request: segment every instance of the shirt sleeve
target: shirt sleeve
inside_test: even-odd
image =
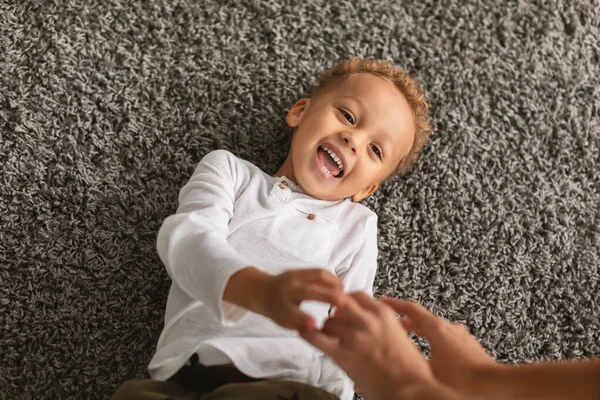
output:
[[[224,289],[232,274],[250,265],[227,243],[228,226],[233,214],[236,195],[249,177],[249,170],[234,156],[223,149],[207,154],[198,165],[189,181],[181,190],[179,196],[179,206],[176,214],[169,216],[163,223],[158,233],[157,244],[158,254],[174,283],[190,296],[210,308],[224,325],[232,325],[246,315],[247,310],[223,300]]]
[[[367,218],[364,229],[364,236],[358,249],[352,258],[349,267],[339,274],[339,278],[343,281],[345,290],[347,292],[363,291],[371,296],[373,295],[373,285],[377,269],[377,257],[378,253],[377,240],[377,215],[373,214]]]

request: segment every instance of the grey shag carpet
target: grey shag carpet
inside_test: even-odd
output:
[[[126,379],[147,376],[146,368],[161,330],[169,279],[155,252],[155,237],[162,220],[175,210],[178,191],[204,153],[224,147],[273,174],[285,156],[289,133],[284,124],[285,111],[301,96],[316,73],[341,58],[357,55],[391,59],[421,79],[431,101],[434,135],[416,171],[390,183],[365,203],[380,213],[380,269],[376,282],[377,293],[416,299],[444,317],[465,323],[495,357],[506,363],[600,356],[600,3],[596,1],[355,1],[291,0],[198,1],[170,0],[126,1],[110,0],[0,1],[0,13],[0,399],[105,399]]]

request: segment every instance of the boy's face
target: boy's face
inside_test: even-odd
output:
[[[310,196],[325,200],[337,200],[353,196],[355,201],[360,201],[375,191],[381,182],[391,175],[403,157],[410,151],[414,139],[415,125],[412,112],[406,99],[390,81],[368,73],[360,73],[307,99],[301,99],[290,110],[286,119],[289,126],[295,128],[288,156],[277,175],[284,175],[293,180]]]

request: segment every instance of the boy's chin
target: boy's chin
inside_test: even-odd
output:
[[[330,186],[325,183],[315,182],[316,181],[309,182],[305,185],[299,180],[299,184],[303,191],[310,196],[321,200],[332,201],[341,200],[350,196],[341,196],[340,193],[339,187],[326,187]]]
[[[341,197],[338,195],[332,193],[332,194],[327,193],[328,194],[326,194],[315,195],[311,196],[321,200],[328,201],[335,201],[342,200],[346,197]]]

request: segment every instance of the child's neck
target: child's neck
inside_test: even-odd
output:
[[[297,181],[294,174],[290,156],[288,154],[288,156],[277,172],[272,176],[277,177],[282,177],[284,176],[291,181],[297,185]]]

